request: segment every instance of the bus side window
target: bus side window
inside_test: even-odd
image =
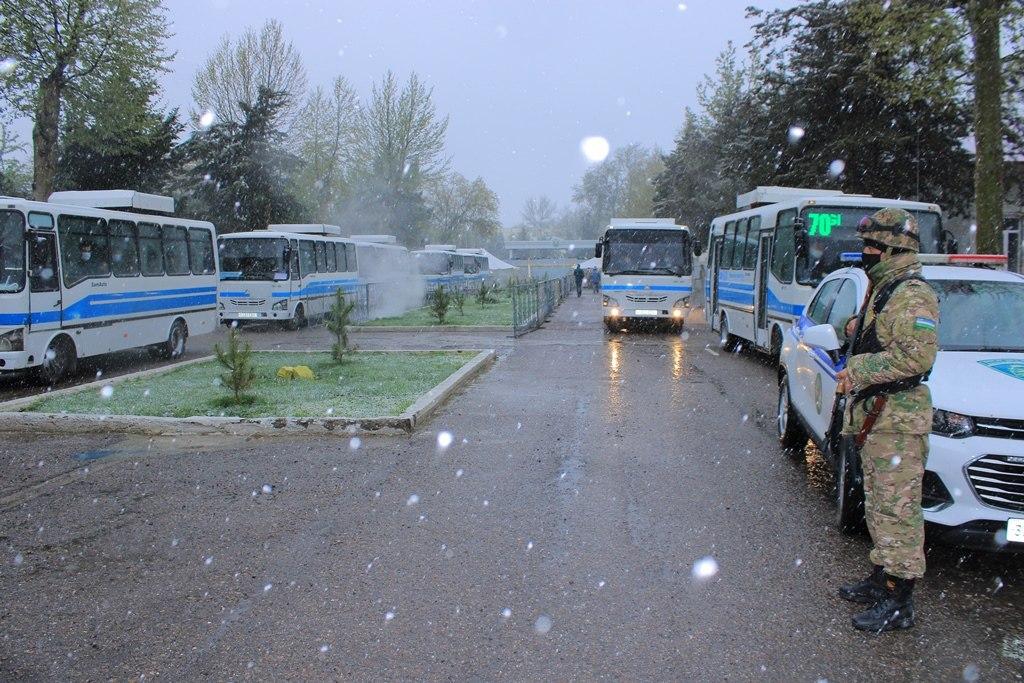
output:
[[[137,227],[142,276],[160,276],[164,275],[163,255],[159,225],[146,223],[140,223]]]
[[[345,245],[346,255],[346,260],[347,268],[350,272],[354,272],[358,270],[357,253],[355,244],[350,243]]]
[[[746,248],[743,266],[745,270],[753,270],[756,264],[760,233],[760,226],[761,220],[759,216],[754,216],[749,219],[746,240]]]
[[[60,215],[58,219],[58,228],[62,265],[66,287],[71,287],[87,279],[110,277],[110,250],[106,224],[103,219],[79,216]]]
[[[211,274],[215,272],[214,257],[212,242],[212,235],[210,231],[202,228],[188,228],[189,245],[190,265],[192,274]]]
[[[314,242],[315,249],[316,267],[317,272],[327,272],[325,243],[321,241]]]
[[[52,232],[32,231],[27,234],[29,241],[29,267],[30,291],[35,292],[53,292],[59,290],[58,267],[56,253],[56,237]]]
[[[336,251],[338,270],[341,272],[346,272],[349,270],[346,258],[346,245],[343,243],[335,243],[334,247]]]
[[[303,240],[299,242],[300,270],[301,276],[304,278],[317,272],[315,247],[313,242],[308,240]]]
[[[796,214],[796,209],[789,209],[778,214],[777,221],[776,234],[772,254],[771,271],[778,280],[783,283],[791,283],[793,279],[795,258],[795,245],[794,222]]]
[[[299,265],[299,259],[298,242],[292,239],[289,243],[290,260],[288,265],[290,277],[291,280],[300,280]]]
[[[325,243],[326,264],[328,272],[338,272],[335,248],[335,244],[330,242]]]
[[[721,256],[721,269],[731,269],[733,262],[733,251],[735,244],[735,233],[736,225],[734,221],[730,221],[726,223],[724,231],[724,237]]]
[[[732,270],[739,270],[743,268],[745,248],[746,248],[746,235],[748,222],[745,218],[737,221],[734,239],[734,249],[732,257]]]
[[[161,231],[163,246],[163,252],[165,268],[168,275],[190,275],[187,232],[185,228],[180,226],[164,225]]]
[[[136,239],[136,231],[135,224],[129,221],[119,220],[112,220],[108,222],[111,244],[111,265],[113,273],[116,277],[134,277],[140,274],[138,245]]]

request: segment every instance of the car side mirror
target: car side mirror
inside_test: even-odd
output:
[[[834,327],[829,324],[820,324],[805,329],[801,336],[801,340],[805,345],[822,349],[829,352],[838,350],[842,347]]]
[[[595,249],[594,256],[597,257],[601,257],[603,249],[602,248],[603,246],[601,242],[597,242],[595,245]]]

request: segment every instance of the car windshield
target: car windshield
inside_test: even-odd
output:
[[[251,238],[226,238],[219,241],[221,279],[256,280],[288,280],[288,270],[284,260],[288,242],[283,239]]]
[[[680,230],[619,229],[607,231],[603,265],[604,272],[609,275],[670,275],[681,276],[690,274],[690,262],[688,234]]]
[[[937,294],[940,302],[939,342],[942,351],[957,351],[1024,352],[1024,282],[1004,282],[977,280],[932,280],[931,283]]]
[[[24,227],[22,213],[14,211],[0,211],[0,294],[20,292],[24,288],[25,280],[25,262]]]
[[[420,273],[427,274],[448,274],[450,267],[450,255],[439,252],[419,252],[415,256],[418,269]]]
[[[801,214],[806,232],[806,248],[797,262],[797,278],[802,284],[815,285],[826,275],[843,266],[841,255],[847,252],[860,252],[863,244],[855,231],[861,219],[878,211],[880,207],[850,207],[816,206],[802,210]],[[938,251],[941,226],[940,216],[933,212],[915,210],[911,211],[917,220],[921,239],[921,253],[934,253]]]

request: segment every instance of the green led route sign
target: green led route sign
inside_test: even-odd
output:
[[[807,214],[808,224],[808,235],[813,236],[828,237],[832,234],[833,228],[840,226],[843,216],[839,213],[814,213],[812,212]]]

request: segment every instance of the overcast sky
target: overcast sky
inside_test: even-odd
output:
[[[437,110],[450,116],[447,146],[453,169],[471,178],[481,175],[500,197],[502,219],[508,225],[517,221],[526,198],[544,193],[564,207],[587,164],[578,147],[583,136],[604,135],[613,148],[636,142],[670,149],[685,107],[695,105],[695,87],[729,39],[742,46],[750,37],[750,23],[745,17],[745,7],[752,4],[767,8],[794,4],[777,0],[562,0],[501,0],[472,2],[464,0],[166,0],[174,34],[170,47],[177,55],[165,77],[165,103],[192,110],[191,83],[195,72],[225,33],[238,34],[247,26],[260,26],[267,18],[277,18],[302,54],[312,84],[327,85],[340,73],[364,96],[388,67],[403,77],[415,69],[433,88]]]

